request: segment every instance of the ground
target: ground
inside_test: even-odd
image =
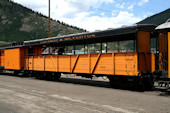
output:
[[[0,113],[96,113],[100,112],[105,113],[137,113],[135,112],[142,113],[166,113],[170,112],[169,101],[170,103],[170,97],[168,94],[158,91],[147,91],[141,92],[137,91],[133,91],[129,89],[114,89],[109,86],[108,80],[95,79],[95,80],[86,79],[82,79],[77,77],[67,77],[62,75],[61,79],[57,81],[53,81],[37,80],[32,77],[15,77],[15,76],[0,74]]]

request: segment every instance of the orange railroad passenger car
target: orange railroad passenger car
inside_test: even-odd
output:
[[[105,76],[109,79],[112,86],[116,87],[120,83],[128,83],[132,85],[136,85],[141,87],[150,88],[153,86],[154,80],[153,72],[155,71],[155,55],[151,51],[151,38],[153,38],[155,26],[153,25],[132,25],[134,26],[120,27],[122,28],[104,30],[104,31],[89,32],[76,34],[67,35],[59,37],[53,37],[49,38],[26,41],[16,44],[7,45],[0,48],[1,55],[0,58],[0,62],[1,70],[5,69],[8,70],[14,70],[15,73],[22,71],[26,74],[33,75],[39,78],[53,78],[58,79],[62,73],[75,74],[78,76],[87,77],[91,78],[93,76]]]

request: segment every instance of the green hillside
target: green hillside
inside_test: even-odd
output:
[[[13,2],[10,0],[0,0],[0,45],[5,44],[9,42],[18,42],[26,40],[42,38],[48,37],[48,17],[44,16],[41,14],[37,12],[32,11],[32,10],[27,8],[23,6]],[[78,27],[71,26],[59,21],[51,20],[51,37],[59,35],[63,35],[75,33],[84,32],[85,30],[77,28]]]
[[[138,24],[150,24],[159,25],[167,21],[170,17],[170,8],[164,11],[149,17],[137,23]]]

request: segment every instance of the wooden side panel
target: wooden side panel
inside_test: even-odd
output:
[[[28,58],[28,64],[26,65],[28,65],[27,69],[29,70],[33,70],[33,63],[34,65],[33,58],[34,60],[33,56],[32,56]]]
[[[77,63],[73,72],[76,73],[89,73],[89,65],[88,61],[89,63],[88,55],[86,54],[84,55],[80,55],[77,61]]]
[[[167,44],[168,40],[167,35],[166,33],[159,33],[159,51],[160,53],[167,52],[167,50],[168,44],[167,46],[168,42]]]
[[[98,58],[98,54],[91,54],[90,61],[90,72],[91,74],[94,68],[95,68],[95,64],[96,64]]]
[[[77,55],[72,55],[70,56],[71,58],[71,62],[70,60],[71,64],[71,71],[69,72],[72,72],[72,70],[75,64]]]
[[[45,71],[49,71],[56,72],[58,71],[58,67],[57,64],[58,66],[57,61],[57,56],[46,56],[45,59]]]
[[[154,72],[155,70],[155,56],[152,52],[151,54],[151,72]]]
[[[25,59],[25,55],[28,54],[28,49],[25,49],[23,46],[20,50],[20,57],[21,63],[20,61],[21,68],[24,68],[25,66],[25,62],[26,64]]]
[[[116,54],[108,53],[110,54],[91,54],[90,56],[88,55],[80,55],[74,71],[74,73],[79,73],[96,74],[114,75],[120,75],[137,76],[138,74],[138,64],[137,58],[138,60],[137,53],[114,53]],[[100,57],[98,56],[100,55]]]
[[[59,72],[71,72],[71,60],[70,62],[71,57],[68,55],[60,55],[62,56],[58,56],[58,66]]]
[[[5,66],[5,57],[3,56],[0,57],[1,62],[0,66]]]
[[[126,54],[126,58],[125,59],[126,63],[127,75],[136,75],[137,77],[138,73],[138,60],[137,62],[138,58],[136,53],[128,53],[130,54]]]
[[[167,55],[168,51],[167,46],[168,48],[168,37],[166,33],[159,33],[159,70],[165,70],[165,72],[168,68],[166,60],[167,61],[168,60]]]
[[[137,53],[109,53],[107,54],[91,54],[75,55],[71,55],[51,56],[45,56],[45,58],[43,57],[29,57],[29,70],[44,71],[44,68],[45,68],[45,71],[61,72],[76,73],[96,74],[114,75],[118,75],[137,76],[138,74],[138,63],[137,59],[138,59]],[[45,64],[45,67],[42,66]]]
[[[0,66],[2,66],[1,63],[1,58],[2,54],[1,56],[2,50],[0,50]]]
[[[125,55],[123,54],[115,54],[115,75],[124,75],[126,72],[126,68]]]
[[[20,50],[20,48],[15,48],[17,49],[9,49],[5,50],[5,69],[20,70],[22,69],[20,68],[22,68],[20,64],[21,64],[21,60],[20,53],[21,55]]]
[[[163,57],[163,55],[160,51],[159,56],[159,70],[163,70],[164,64],[162,59]]]
[[[146,55],[145,57],[145,53],[139,53],[138,55],[139,59],[138,57],[139,61],[139,71],[142,72],[149,72],[150,68],[149,70],[148,67],[149,69],[148,64],[150,61],[146,61],[148,60]]]
[[[100,57],[100,58],[94,71],[94,74],[113,74],[113,63],[112,54],[102,54]]]
[[[137,48],[138,52],[150,52],[150,32],[142,31],[138,31],[137,44]]]
[[[38,57],[34,57],[33,62],[33,70],[40,71],[44,71],[44,57],[42,57],[36,56]]]
[[[5,64],[5,60],[4,57],[5,59],[4,54],[4,50],[0,50],[0,66],[4,66]]]
[[[137,58],[137,53],[117,53],[119,54],[115,54],[115,75],[127,75],[131,76],[130,75],[134,76],[136,75],[137,77],[138,73],[138,62],[137,60],[138,56]]]
[[[138,55],[139,59],[138,57],[139,61],[139,72],[151,72],[155,71],[155,57],[153,53],[139,53]]]
[[[29,57],[25,58],[25,69],[28,70],[29,70],[29,58],[27,58]]]

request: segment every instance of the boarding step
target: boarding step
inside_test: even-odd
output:
[[[155,87],[155,89],[163,91],[170,91],[170,81],[158,81],[158,85],[159,86]]]
[[[155,87],[155,89],[160,90],[168,90],[168,88],[166,87],[161,87],[157,86],[159,87]]]

